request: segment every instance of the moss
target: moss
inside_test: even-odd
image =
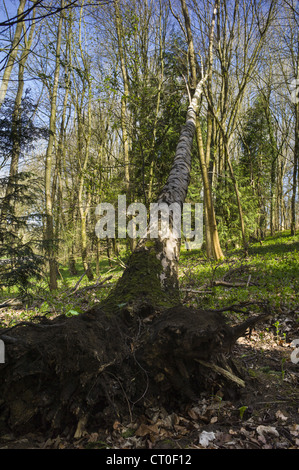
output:
[[[147,240],[145,243],[145,247],[150,248],[154,247],[155,245],[155,241],[151,240]]]
[[[104,311],[110,313],[119,311],[141,303],[156,308],[169,308],[179,303],[179,291],[175,288],[171,291],[165,292],[161,285],[161,275],[163,270],[161,262],[157,257],[155,247],[153,242],[147,242],[147,245],[132,254],[129,263],[122,276],[118,281],[116,285],[107,298],[101,305]]]

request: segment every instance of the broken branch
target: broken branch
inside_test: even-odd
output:
[[[244,388],[245,384],[244,380],[243,380],[232,373],[221,367],[211,363],[195,358],[194,361],[206,367],[211,369],[220,374]]]

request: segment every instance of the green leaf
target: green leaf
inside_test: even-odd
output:
[[[239,408],[240,416],[241,419],[243,419],[243,416],[248,407],[247,406],[243,406]]]
[[[75,310],[72,309],[70,310],[66,313],[66,316],[70,317],[73,316],[81,314]]]

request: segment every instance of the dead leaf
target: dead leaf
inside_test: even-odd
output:
[[[212,442],[215,438],[215,436],[214,432],[210,432],[204,431],[200,434],[199,440],[199,444],[203,446],[204,447],[208,447],[210,442],[211,440]]]
[[[173,432],[172,430],[168,430],[164,428],[161,428],[159,433],[159,437],[162,438],[171,438],[173,436]]]
[[[180,420],[179,416],[175,413],[171,413],[173,414],[168,415],[164,418],[158,421],[161,423],[162,427],[163,426],[167,428],[171,428],[177,424],[178,424]]]
[[[99,434],[95,432],[93,434],[92,432],[89,436],[89,437],[88,441],[91,442],[97,442],[99,438]]]
[[[297,424],[293,424],[288,428],[290,429],[290,433],[295,436],[298,436],[299,434],[299,425]]]
[[[259,426],[258,426],[256,430],[257,430],[258,434],[262,436],[264,433],[269,434],[271,434],[277,437],[279,437],[279,434],[275,427],[261,425]]]
[[[185,435],[189,433],[189,430],[185,427],[178,425],[174,425],[174,428],[176,432],[182,435]]]
[[[200,414],[199,419],[205,423],[209,423],[210,421],[210,416],[208,415],[201,415]]]
[[[263,434],[259,434],[258,439],[258,440],[264,444],[266,444],[267,441],[266,440],[265,436]]]
[[[198,414],[196,413],[194,409],[190,409],[188,412],[189,417],[194,420],[196,420],[198,418]]]
[[[278,410],[275,415],[277,419],[279,419],[284,422],[285,421],[289,418],[282,413],[284,412],[282,412],[279,410]]]
[[[113,425],[113,429],[117,431],[121,426],[121,423],[120,422],[116,420]]]
[[[219,436],[217,436],[219,440],[219,443],[222,444],[231,442],[232,437],[231,436],[229,433],[219,433]]]
[[[155,434],[159,434],[159,429],[157,425],[156,424],[152,425],[147,425],[143,423],[142,423],[137,430],[135,434],[138,437],[144,437],[148,435]]]

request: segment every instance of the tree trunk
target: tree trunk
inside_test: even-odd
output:
[[[18,86],[14,104],[12,119],[12,140],[13,144],[12,146],[10,167],[8,185],[7,185],[5,197],[9,197],[13,192],[14,181],[19,169],[19,161],[21,149],[21,135],[22,129],[20,129],[21,112],[21,108],[24,86],[24,71],[28,56],[32,43],[35,26],[34,20],[30,30],[28,40],[24,32],[24,45],[18,64]],[[20,22],[21,29],[24,27],[24,22]],[[35,10],[33,13],[33,20],[35,16]],[[20,4],[20,10],[22,1]],[[0,102],[1,104],[1,97]]]
[[[298,84],[297,86],[296,93],[296,97],[294,105],[295,105],[295,138],[294,157],[293,180],[292,188],[291,207],[291,235],[295,235],[296,231],[296,202],[298,174],[299,147],[299,103],[298,88]],[[298,48],[297,69],[297,83],[299,79],[299,50]],[[298,42],[299,44],[299,39]]]
[[[200,164],[204,191],[205,218],[206,238],[207,247],[206,248],[208,257],[218,260],[224,257],[220,244],[218,233],[216,218],[214,207],[211,184],[208,175],[208,168],[203,147],[201,128],[197,121],[196,128],[196,133]]]
[[[205,219],[206,249],[208,257],[218,260],[224,257],[220,244],[213,201],[211,183],[208,174],[211,146],[211,134],[212,128],[211,113],[209,108],[207,116],[208,127],[207,132],[207,140],[206,151],[204,148],[201,127],[199,120],[196,121],[196,136],[201,172],[204,191]],[[181,0],[182,9],[184,17],[188,43],[188,52],[191,74],[191,83],[190,85],[191,91],[193,93],[197,82],[196,61],[189,12],[185,0]],[[208,88],[208,93],[211,92],[212,54],[212,44],[211,39],[214,33],[213,28],[211,28],[209,54],[209,60],[207,76]],[[218,2],[216,2],[216,8],[218,8]]]
[[[129,84],[128,80],[126,64],[125,55],[123,44],[123,33],[121,20],[119,6],[119,0],[115,0],[115,22],[117,34],[118,46],[121,68],[124,90],[124,92],[121,101],[121,122],[122,134],[124,157],[124,164],[125,186],[128,198],[130,194],[130,178],[129,145],[128,130],[127,101],[129,97]]]
[[[5,98],[11,73],[15,60],[17,56],[19,46],[23,27],[23,20],[17,23],[15,32],[7,62],[3,75],[0,90],[0,108]],[[20,0],[19,6],[18,8],[17,15],[19,18],[23,14],[26,3],[26,0]]]
[[[225,135],[224,138],[224,146],[225,150],[226,160],[228,164],[232,180],[233,183],[236,196],[240,223],[241,232],[243,245],[244,250],[247,251],[248,249],[248,243],[246,239],[245,231],[245,227],[243,213],[240,197],[239,191],[237,183],[229,156],[229,151],[228,144],[225,139]]]
[[[94,279],[94,277],[89,259],[88,258],[87,236],[86,227],[86,215],[85,215],[81,217],[81,255],[84,271],[85,269],[87,277],[90,281]]]
[[[178,274],[177,276],[180,246],[180,238],[174,229],[172,219],[173,215],[170,210],[170,218],[169,237],[164,239],[159,232],[157,238],[150,239],[149,232],[157,228],[149,224],[148,237],[141,240],[132,254],[128,266],[119,282],[106,301],[105,306],[114,311],[121,299],[128,304],[137,299],[137,304],[143,297],[143,302],[155,308],[163,304],[169,306],[176,305],[179,301]],[[189,183],[191,166],[191,154],[196,122],[196,115],[205,77],[197,87],[188,110],[186,122],[182,130],[177,147],[173,165],[165,185],[157,201],[158,205],[164,204],[168,207],[175,203],[181,211],[187,192]],[[140,286],[140,296],[136,291]],[[143,283],[139,282],[142,275]]]
[[[69,272],[72,276],[74,276],[78,274],[78,273],[76,266],[76,262],[73,254],[72,252],[69,256],[68,260]]]
[[[45,170],[45,207],[46,219],[45,244],[46,252],[49,264],[49,286],[51,290],[57,289],[57,270],[56,253],[54,237],[54,225],[51,188],[52,181],[51,180],[52,174],[53,154],[54,138],[56,130],[56,120],[57,98],[60,68],[60,54],[62,34],[63,12],[61,12],[60,15],[57,33],[56,51],[56,55],[54,77],[54,81],[51,99],[51,107],[48,144],[46,153]],[[61,0],[61,5],[63,8],[63,0]]]

